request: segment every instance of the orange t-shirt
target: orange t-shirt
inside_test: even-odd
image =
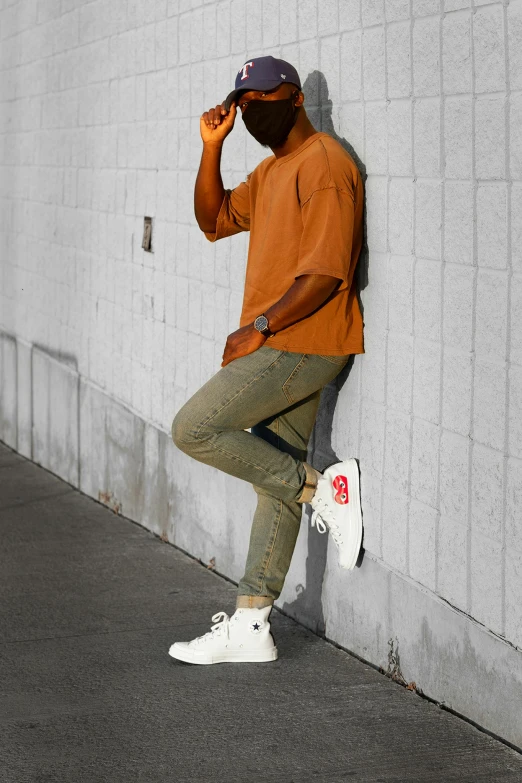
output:
[[[363,182],[354,160],[334,138],[325,132],[316,132],[292,153],[278,159],[273,155],[265,159],[233,190],[227,189],[217,220],[215,233],[205,232],[205,236],[212,241],[243,231],[250,231],[244,295],[240,326],[251,323],[282,297],[300,275],[317,273],[339,278],[342,282],[318,310],[267,339],[266,345],[286,351],[331,355],[363,353],[363,323],[354,284],[354,272],[361,250],[363,238]]]

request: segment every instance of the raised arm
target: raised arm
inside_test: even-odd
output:
[[[200,119],[200,130],[203,143],[203,150],[199,169],[195,184],[194,199],[194,207],[196,219],[201,230],[212,234],[216,229],[216,222],[225,194],[220,169],[222,147],[224,140],[233,128],[236,114],[236,107],[234,102],[229,112],[225,111],[224,104],[218,105],[203,114]]]

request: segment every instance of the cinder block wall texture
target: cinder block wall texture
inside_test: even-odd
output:
[[[522,743],[522,195],[522,2],[467,0],[117,0],[1,0],[0,5],[0,211],[1,439],[127,516],[131,516],[237,581],[244,565],[255,495],[251,487],[178,454],[169,436],[175,410],[219,368],[226,335],[238,326],[248,234],[210,244],[198,229],[193,213],[193,187],[200,156],[199,115],[227,95],[244,60],[260,54],[278,55],[295,63],[303,79],[307,108],[317,128],[330,132],[351,151],[366,176],[367,246],[361,276],[366,351],[325,393],[310,453],[318,466],[354,454],[360,461],[366,551],[360,568],[348,573],[338,569],[333,544],[310,528],[306,513],[291,569],[278,607],[376,665],[418,685],[418,689],[521,747]],[[226,143],[223,163],[225,187],[234,187],[266,154],[239,121]],[[152,216],[152,253],[141,250],[144,216]]]

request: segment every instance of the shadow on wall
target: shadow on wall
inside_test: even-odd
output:
[[[78,486],[78,459],[80,439],[79,379],[77,358],[74,354],[60,351],[38,342],[28,345],[20,342],[15,335],[0,329],[0,439],[10,447],[74,485]],[[66,393],[56,381],[57,374],[67,378]]]
[[[293,601],[284,603],[281,608],[284,612],[301,621],[317,633],[325,634],[325,623],[322,608],[322,585],[326,564],[328,536],[320,536],[311,526],[311,507],[306,504],[304,514],[308,532],[308,553],[306,563],[305,585],[297,584],[297,598]],[[337,455],[332,448],[332,433],[333,419],[339,393],[353,368],[354,356],[352,356],[346,365],[332,382],[324,387],[314,429],[309,443],[308,460],[320,471],[331,465],[351,455]],[[338,141],[354,160],[359,170],[364,184],[367,178],[365,166],[349,140],[341,137],[336,133],[332,118],[332,102],[329,97],[328,85],[324,73],[314,70],[306,79],[303,85],[307,113],[314,127],[329,134]],[[364,318],[364,310],[359,292],[368,285],[369,256],[367,242],[366,199],[365,197],[363,217],[363,243],[355,274],[358,302]],[[360,566],[364,551],[362,547],[356,566]]]

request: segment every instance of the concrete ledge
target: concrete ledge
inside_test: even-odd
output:
[[[18,392],[17,351],[16,339],[8,335],[0,334],[0,377],[3,381],[0,385],[0,437],[5,443],[13,448],[18,448],[17,408]]]
[[[32,460],[32,421],[33,417],[32,408],[32,347],[28,344],[18,339],[16,343],[17,349],[17,428],[18,438],[17,449],[19,453]]]
[[[406,683],[413,681],[423,693],[522,749],[522,652],[427,589],[407,577],[396,573],[370,554],[366,552],[361,565],[353,574],[341,575],[337,568],[328,568],[325,576],[324,599],[327,638],[388,671],[393,671],[397,679]],[[339,595],[347,597],[339,601]]]
[[[194,462],[173,447],[171,438],[77,375],[76,369],[39,349],[33,349],[29,372],[27,346],[21,347],[10,337],[1,338],[0,439],[26,455],[30,443],[32,459],[81,490],[208,564],[213,558],[215,570],[237,583],[242,576],[256,494],[249,485]],[[310,527],[306,511],[284,590],[276,605],[299,622],[405,682],[415,681],[418,690],[521,749],[522,739],[520,708],[522,701],[522,652],[408,577],[398,573],[367,551],[355,571],[347,572],[338,568],[333,543]],[[31,416],[28,416],[28,399],[32,399]]]
[[[50,470],[75,486],[79,486],[78,466],[79,436],[78,394],[79,376],[75,370],[53,358],[39,349],[33,349],[31,370],[32,384],[32,457],[34,461]]]

